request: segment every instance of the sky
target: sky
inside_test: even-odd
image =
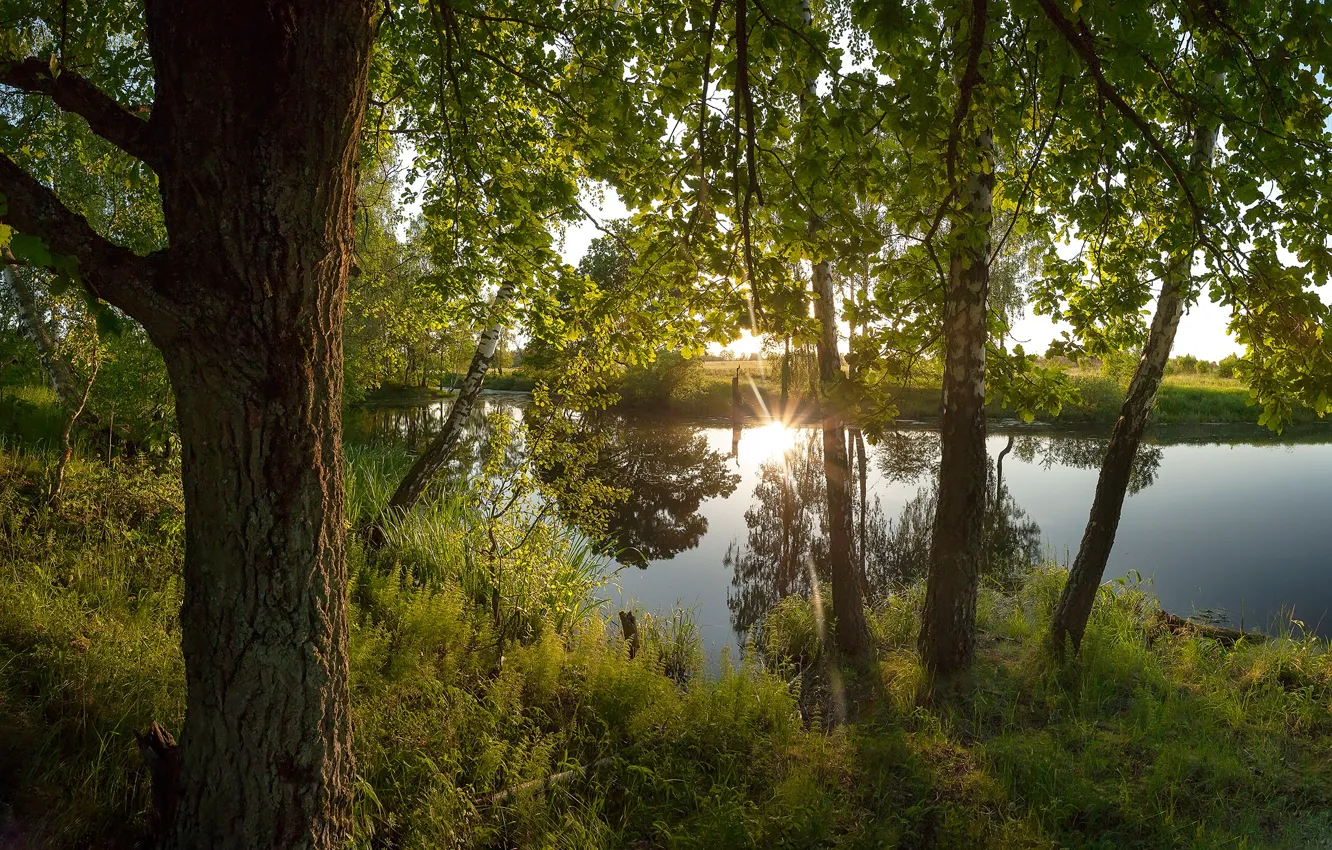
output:
[[[1174,348],[1175,355],[1189,354],[1205,360],[1216,361],[1228,355],[1241,353],[1239,344],[1227,334],[1228,312],[1224,306],[1214,304],[1205,297],[1191,307],[1180,323]],[[1036,315],[1029,310],[1014,326],[1011,341],[1022,344],[1026,351],[1039,354],[1044,352],[1048,346],[1068,326],[1056,324],[1049,317]],[[583,221],[567,228],[561,249],[564,259],[575,266],[591,243],[600,233],[592,222]],[[626,216],[628,212],[613,192],[609,191],[599,204],[584,203],[584,208],[601,222]],[[761,342],[745,332],[743,337],[727,347],[739,354],[746,354],[760,350]],[[1155,308],[1155,302],[1148,305],[1148,319]]]

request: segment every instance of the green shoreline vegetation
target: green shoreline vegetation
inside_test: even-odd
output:
[[[687,360],[667,351],[649,366],[629,371],[614,388],[620,395],[619,407],[639,411],[721,419],[732,417],[732,377],[740,370],[740,389],[747,418],[762,418],[781,407],[780,358],[741,360]],[[1252,404],[1248,385],[1235,374],[1234,357],[1215,364],[1184,355],[1173,359],[1158,393],[1151,418],[1153,424],[1257,424],[1263,407]],[[1058,360],[1078,394],[1078,400],[1064,406],[1057,417],[1038,412],[1035,420],[1051,424],[1073,426],[1111,426],[1119,415],[1133,363],[1131,356],[1120,355],[1080,366]],[[884,391],[894,398],[900,421],[935,421],[939,418],[940,376],[925,373],[916,384]],[[789,386],[789,404],[812,409],[814,396],[799,368]],[[1290,424],[1307,425],[1323,421],[1309,409],[1295,409]],[[987,410],[993,420],[1018,418],[1015,412],[992,401]]]
[[[979,663],[950,689],[923,703],[915,634],[921,586],[901,588],[873,605],[869,617],[878,659],[868,667],[830,671],[811,604],[791,597],[771,613],[741,658],[726,658],[719,672],[705,672],[697,632],[682,611],[642,617],[642,647],[632,659],[609,609],[594,602],[611,578],[583,539],[548,519],[507,558],[499,602],[477,536],[488,521],[473,503],[446,500],[390,529],[390,545],[373,558],[350,535],[352,705],[357,763],[356,846],[443,847],[1302,847],[1332,829],[1332,658],[1323,642],[1296,632],[1233,646],[1164,626],[1147,589],[1122,582],[1103,588],[1079,661],[1062,667],[1046,660],[1037,643],[1064,578],[1061,570],[1038,565],[1009,588],[986,587],[979,604]],[[8,447],[0,455],[0,720],[0,797],[10,801],[0,825],[36,848],[133,846],[149,833],[150,786],[132,735],[155,719],[178,729],[185,702],[178,633],[184,524],[178,467],[77,455],[68,472],[61,506],[52,510],[43,499],[54,454]],[[368,515],[383,500],[407,458],[399,450],[348,448],[349,523]],[[837,682],[856,698],[850,723],[835,725]],[[490,531],[511,540],[525,523],[511,517]]]

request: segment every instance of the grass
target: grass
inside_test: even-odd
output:
[[[755,361],[704,361],[696,371],[696,378],[665,400],[653,398],[650,403],[624,405],[630,407],[646,407],[676,414],[715,418],[729,417],[732,409],[730,380],[739,365],[743,401],[750,416],[761,416],[780,407],[780,377],[774,364]],[[1256,424],[1262,408],[1250,404],[1248,387],[1240,380],[1208,374],[1167,374],[1158,393],[1151,420],[1155,424]],[[1118,417],[1125,393],[1121,384],[1097,370],[1073,368],[1067,371],[1081,398],[1065,407],[1057,417],[1037,416],[1041,421],[1067,425],[1111,425]],[[936,379],[916,386],[888,389],[894,394],[900,420],[935,421],[940,415],[941,389]],[[808,389],[792,384],[792,402],[812,409]],[[1321,421],[1307,409],[1297,409],[1292,424],[1311,424]],[[1014,412],[992,402],[987,411],[992,419],[1014,418]]]
[[[63,409],[54,390],[44,385],[0,385],[0,439],[25,445],[40,445],[51,447],[58,445],[64,425]]]
[[[521,581],[505,582],[503,610],[523,610],[526,626],[499,634],[490,601],[489,571],[476,553],[477,518],[464,503],[445,502],[397,526],[385,559],[373,560],[351,547],[352,697],[357,768],[356,847],[822,847],[833,848],[1312,847],[1332,841],[1332,660],[1324,644],[1296,633],[1233,648],[1161,628],[1146,588],[1114,583],[1102,591],[1080,658],[1061,666],[1047,661],[1038,642],[1063,578],[1058,570],[1038,569],[1013,593],[986,588],[979,603],[979,657],[969,675],[928,694],[914,652],[919,587],[887,596],[870,615],[878,657],[868,668],[836,670],[821,647],[821,619],[805,600],[784,601],[742,659],[726,659],[718,677],[697,675],[698,633],[679,611],[641,619],[643,647],[632,661],[608,611],[591,604],[606,576],[557,526],[534,538]],[[0,834],[32,847],[130,847],[143,836],[149,789],[130,734],[155,719],[178,730],[183,708],[183,675],[178,647],[182,518],[178,478],[144,466],[74,461],[58,512],[40,501],[49,454],[0,452],[0,765]],[[382,449],[350,452],[348,502],[355,514],[375,509],[404,458]],[[844,694],[852,703],[852,723],[829,729],[826,695]]]

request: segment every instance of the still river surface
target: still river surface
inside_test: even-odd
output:
[[[632,416],[611,416],[596,425],[606,437],[597,473],[632,493],[613,513],[614,546],[624,564],[611,590],[613,605],[651,610],[692,607],[711,659],[743,642],[743,633],[773,602],[790,592],[806,592],[823,556],[821,438],[816,430],[773,422],[748,425],[738,433],[728,426]],[[1141,575],[1165,609],[1182,615],[1197,614],[1231,625],[1271,630],[1296,618],[1309,632],[1332,635],[1332,428],[1279,439],[1256,427],[1191,426],[1153,430],[1141,451],[1105,579]],[[995,547],[1013,557],[1039,555],[1067,564],[1076,552],[1090,506],[1106,435],[991,423],[991,487],[1004,489]],[[865,445],[863,466],[851,445],[857,492],[864,483],[863,535],[867,581],[871,587],[918,578],[938,453],[937,431],[906,427],[876,444]],[[442,422],[450,401],[410,408],[381,408],[356,412],[347,425],[352,439],[420,442]],[[488,393],[478,413],[502,410],[521,416],[521,398]]]

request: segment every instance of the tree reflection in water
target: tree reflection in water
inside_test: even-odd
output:
[[[1085,469],[1100,469],[1108,444],[1108,438],[1085,436],[1062,435],[1057,438],[1026,436],[1015,439],[1014,455],[1025,462],[1038,463],[1047,469],[1056,466],[1066,466]],[[1128,494],[1136,494],[1154,483],[1162,458],[1161,446],[1144,441],[1140,445],[1130,472]]]
[[[703,500],[732,495],[741,477],[727,466],[727,456],[711,448],[701,428],[677,423],[627,423],[622,417],[598,416],[597,427],[602,429],[602,444],[588,473],[625,493],[625,498],[610,506],[607,526],[610,545],[618,551],[621,562],[646,567],[649,561],[669,559],[679,553],[696,547],[708,528],[707,520],[698,511]]]
[[[809,592],[811,574],[827,579],[826,516],[825,484],[822,461],[821,434],[814,430],[802,430],[782,456],[761,463],[751,506],[744,515],[749,534],[745,547],[732,541],[723,560],[732,575],[727,601],[735,631],[744,633],[761,619],[779,600],[793,594],[805,595]]]
[[[822,471],[822,448],[816,432],[803,432],[783,455],[761,464],[751,506],[745,515],[748,532],[745,542],[733,541],[723,561],[732,574],[728,600],[734,630],[743,635],[756,625],[779,600],[791,595],[809,595],[814,576],[821,584],[827,581],[826,502]],[[937,470],[938,434],[923,431],[889,433],[875,448],[883,480],[925,485],[894,520],[887,517],[877,496],[856,506],[863,513],[857,542],[866,597],[872,601],[922,578],[927,568],[936,494],[933,476]],[[998,582],[1010,582],[1042,556],[1040,528],[1015,501],[1002,480],[1002,463],[990,460],[990,495],[985,527],[986,574]],[[862,464],[859,473],[868,475]]]

